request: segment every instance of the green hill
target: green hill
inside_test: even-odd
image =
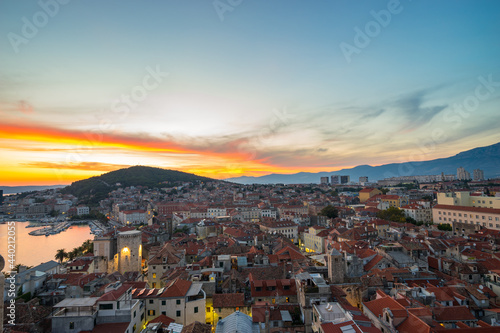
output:
[[[103,199],[112,191],[119,187],[119,183],[121,187],[138,186],[144,186],[152,188],[157,187],[167,187],[169,186],[161,183],[166,182],[172,183],[183,182],[211,182],[216,180],[210,178],[198,176],[193,174],[173,170],[169,170],[158,168],[142,166],[136,166],[128,168],[114,171],[98,176],[75,182],[61,190],[62,193],[73,194],[81,200],[90,204],[95,203]]]

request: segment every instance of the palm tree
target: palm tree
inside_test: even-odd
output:
[[[93,242],[90,240],[86,240],[82,245],[83,253],[93,253]]]
[[[68,253],[64,250],[66,249],[59,249],[56,254],[55,257],[55,259],[59,261],[61,264],[64,259],[68,258]]]
[[[68,256],[69,260],[73,260],[74,259],[82,254],[81,252],[82,252],[80,248],[74,248],[73,250],[68,253]]]

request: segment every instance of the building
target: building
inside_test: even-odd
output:
[[[462,167],[459,167],[457,170],[457,179],[460,180],[469,180],[471,179],[470,175],[471,174]]]
[[[139,272],[141,271],[142,261],[142,232],[138,230],[127,231],[118,233],[117,238],[117,252],[114,256],[114,270],[120,272],[121,274],[132,271]]]
[[[3,190],[0,190],[0,205],[4,204],[3,203],[4,198],[3,197]]]
[[[334,185],[340,184],[340,176],[336,175],[332,175],[331,178],[331,184]]]
[[[293,242],[298,242],[298,225],[291,221],[265,221],[260,223],[260,230],[267,233],[276,234],[276,233],[281,234],[287,237]]]
[[[246,333],[260,332],[259,323],[252,323],[252,317],[239,311],[236,311],[227,317],[222,319],[218,321],[215,331],[215,333],[231,333],[235,332]]]
[[[55,305],[53,314],[51,318],[52,326],[52,332],[56,333],[60,332],[77,333],[83,331],[91,331],[95,330],[101,332],[107,331],[137,333],[141,331],[145,323],[144,302],[132,298],[132,286],[118,282],[106,286],[105,292],[101,297],[67,298]]]
[[[324,184],[325,185],[329,184],[329,177],[320,177],[320,184]]]
[[[341,177],[340,175],[340,184],[346,184],[350,183],[350,176],[346,175],[342,175]]]
[[[383,193],[379,190],[375,188],[363,188],[359,193],[360,204],[365,202],[373,196],[382,194]]]
[[[359,178],[359,183],[362,184],[367,183],[369,181],[367,176],[362,176],[360,177]]]
[[[148,215],[146,210],[127,210],[125,211],[120,211],[119,215],[119,219],[122,224],[126,225],[145,224],[148,222],[147,215]]]
[[[171,280],[165,287],[159,289],[139,288],[133,290],[132,295],[133,299],[143,300],[145,304],[146,322],[150,321],[161,315],[164,315],[176,320],[174,322],[184,325],[197,321],[204,323],[206,319],[206,295],[202,288],[202,284],[180,279]]]
[[[480,169],[474,169],[473,172],[473,180],[476,181],[481,181],[485,179],[484,176],[484,171]]]
[[[440,224],[444,223],[452,225],[454,232],[461,233],[460,223],[479,226],[491,229],[500,230],[500,209],[476,207],[445,205],[439,204],[433,207],[433,222]]]
[[[432,209],[429,202],[423,201],[414,203],[400,207],[404,212],[405,216],[408,217],[413,218],[415,221],[427,223],[432,222],[433,218],[432,213]]]
[[[309,233],[304,233],[303,238],[304,236],[304,249],[306,252],[325,253],[325,240],[328,236],[328,231],[324,227],[318,226],[313,226],[308,229]]]
[[[90,210],[88,206],[77,206],[76,209],[76,215],[80,216],[87,215],[90,213]]]
[[[437,193],[437,203],[441,205],[459,206],[472,207],[478,207],[487,208],[500,209],[500,197],[490,197],[482,195],[473,195],[468,191],[460,191],[456,192]]]
[[[334,247],[328,254],[328,277],[333,284],[338,284],[344,282],[345,268],[343,260],[343,255],[337,250]]]

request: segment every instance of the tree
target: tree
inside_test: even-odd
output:
[[[438,225],[438,229],[442,231],[452,231],[452,226],[449,224],[443,223]]]
[[[319,215],[328,217],[329,218],[335,218],[338,216],[338,212],[336,208],[334,206],[330,205],[329,205],[325,207],[320,211]]]
[[[383,194],[385,195],[386,194],[390,191],[389,189],[385,188],[379,188],[379,189],[382,193]]]
[[[395,222],[399,222],[402,223],[406,222],[406,219],[403,211],[396,207],[389,207],[388,209],[377,212],[377,217],[383,219]]]
[[[87,253],[93,253],[93,242],[90,240],[86,240],[82,245],[82,251],[84,254]]]
[[[68,259],[71,260],[72,260],[82,255],[82,249],[80,248],[74,248],[73,250],[68,253]]]
[[[68,258],[68,253],[64,250],[66,249],[59,249],[56,254],[55,257],[55,259],[62,263],[64,259]]]

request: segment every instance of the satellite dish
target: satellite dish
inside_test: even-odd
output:
[[[479,288],[482,290],[484,287],[481,285],[479,285]]]

